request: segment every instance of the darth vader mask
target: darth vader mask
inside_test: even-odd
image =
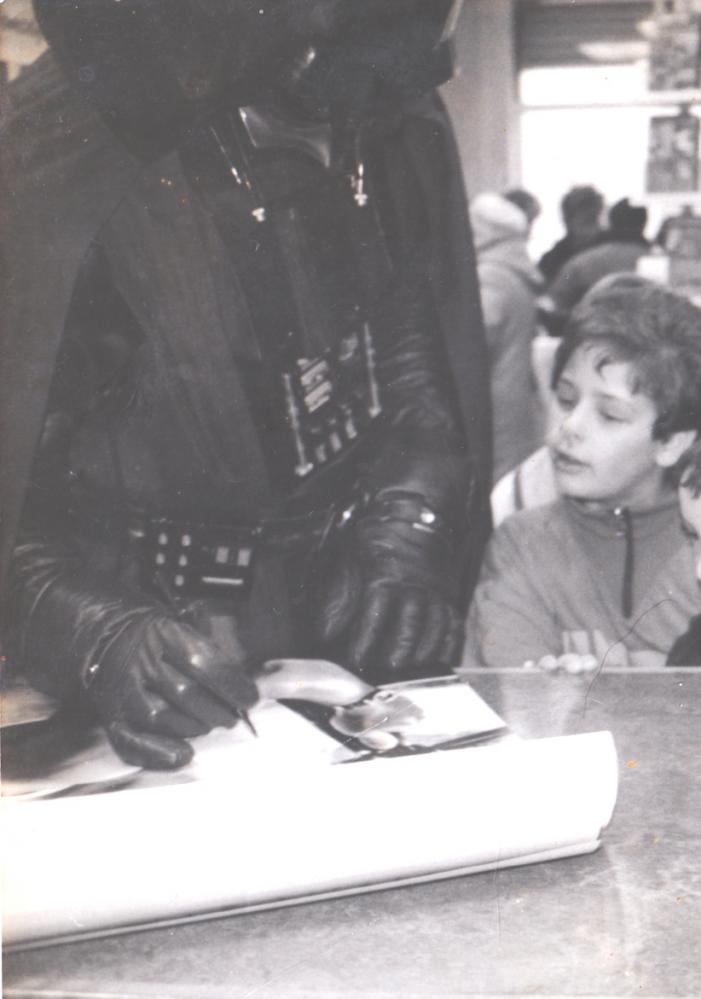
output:
[[[450,76],[448,40],[462,0],[185,0],[34,0],[36,17],[56,57],[74,85],[96,105],[112,130],[139,156],[153,158],[171,149],[194,122],[210,113],[219,101],[238,107],[258,103],[273,103],[311,117],[362,114],[369,106],[379,108],[425,91]]]

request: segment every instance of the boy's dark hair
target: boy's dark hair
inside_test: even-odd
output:
[[[596,364],[599,369],[610,362],[630,362],[634,372],[631,390],[648,396],[655,406],[658,415],[653,427],[653,439],[665,440],[678,431],[691,430],[701,432],[701,311],[688,300],[634,274],[608,276],[593,286],[571,313],[555,356],[551,384],[554,389],[574,352],[582,346],[598,346],[604,349]]]

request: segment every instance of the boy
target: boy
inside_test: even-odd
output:
[[[697,441],[683,456],[677,468],[679,484],[678,496],[683,530],[692,543],[695,556],[695,570],[698,583],[701,585],[701,441]],[[667,665],[701,665],[701,616],[696,616],[690,623],[687,629],[674,643],[667,660]]]
[[[509,517],[493,537],[468,619],[467,662],[502,667],[529,665],[574,667],[662,665],[673,643],[701,608],[692,548],[681,529],[676,496],[670,473],[701,427],[701,311],[687,301],[647,282],[608,279],[590,292],[572,314],[554,366],[555,415],[548,439],[559,495],[554,503]]]

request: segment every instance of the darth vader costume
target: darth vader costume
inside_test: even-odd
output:
[[[376,681],[446,671],[458,652],[461,617],[488,530],[489,435],[486,367],[473,258],[453,137],[435,88],[450,75],[449,34],[459,3],[424,0],[35,0],[35,12],[51,48],[10,87],[3,113],[3,457],[3,644],[10,660],[33,684],[95,712],[122,757],[145,766],[178,767],[191,757],[190,737],[233,722],[256,700],[255,669],[271,656],[333,657]]]

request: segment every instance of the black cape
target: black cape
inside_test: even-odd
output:
[[[77,274],[92,240],[120,203],[134,191],[147,167],[124,149],[88,103],[72,91],[48,52],[8,87],[3,98],[0,163],[3,197],[0,209],[2,333],[0,348],[0,466],[2,470],[2,575],[10,557],[46,409],[56,359]],[[491,430],[488,367],[474,257],[460,168],[447,115],[439,99],[433,95],[408,111],[422,127],[416,133],[425,139],[427,118],[440,145],[448,150],[454,166],[449,172],[449,190],[445,189],[446,170],[436,177],[434,148],[424,142],[416,142],[411,152],[432,219],[431,274],[447,350],[471,452],[482,488],[482,523],[473,525],[472,552],[481,550],[489,528],[489,487],[491,476]]]

